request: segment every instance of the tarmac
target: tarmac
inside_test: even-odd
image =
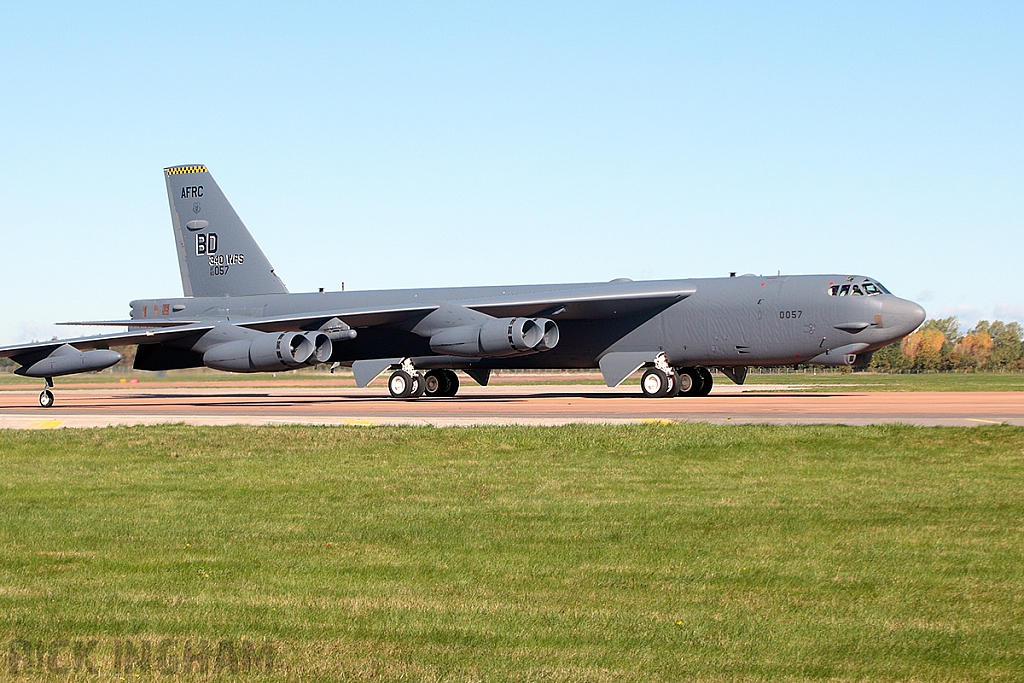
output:
[[[27,429],[85,428],[119,425],[148,425],[178,423],[192,425],[429,425],[434,427],[511,424],[545,426],[585,423],[697,422],[723,424],[834,424],[857,425],[897,423],[926,426],[972,426],[1002,424],[1024,426],[1024,392],[810,392],[799,386],[716,387],[709,397],[648,399],[640,396],[638,386],[610,388],[588,385],[501,385],[485,387],[463,385],[457,398],[390,399],[386,387],[374,385],[363,389],[347,386],[252,386],[244,384],[209,386],[170,386],[153,384],[57,389],[55,406],[46,410],[37,405],[38,389],[15,389],[0,391],[0,428]]]

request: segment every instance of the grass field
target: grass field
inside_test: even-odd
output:
[[[890,374],[863,372],[814,374],[801,372],[789,374],[749,374],[745,384],[752,386],[797,385],[800,391],[1019,391],[1024,391],[1024,373],[952,373],[912,374]],[[724,377],[715,381],[729,382]]]
[[[206,653],[209,673],[228,666],[224,643],[274,653],[269,674],[240,668],[231,680],[628,681],[727,680],[947,681],[1024,679],[1024,428],[794,427],[644,425],[623,427],[507,428],[193,428],[177,426],[0,433],[2,519],[0,523],[0,630],[5,658],[0,676],[68,679],[75,647],[96,640],[85,661],[97,670],[88,680],[135,680],[123,663],[152,661],[143,678],[170,680],[194,650]]]

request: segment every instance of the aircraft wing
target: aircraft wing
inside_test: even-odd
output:
[[[337,310],[299,314],[291,316],[279,316],[231,321],[238,326],[265,332],[304,330],[315,330],[336,317],[352,328],[363,328],[400,323],[417,316],[422,317],[439,308],[438,304],[421,306],[391,306]]]
[[[212,329],[215,325],[210,323],[180,325],[170,328],[136,328],[126,332],[46,341],[27,344],[0,347],[0,357],[10,357],[16,359],[21,356],[43,355],[64,345],[69,345],[80,350],[103,349],[115,346],[165,342],[194,335],[200,335]],[[137,320],[132,323],[138,325]]]
[[[401,305],[332,310],[292,315],[251,318],[204,320],[116,320],[63,323],[68,325],[127,326],[129,331],[110,334],[46,341],[0,348],[0,357],[14,357],[44,354],[66,344],[81,350],[108,348],[114,346],[160,343],[202,334],[221,324],[229,324],[264,332],[316,330],[336,317],[353,329],[400,324],[417,317],[423,317],[440,308],[437,304],[413,306]],[[496,317],[520,317],[555,316],[559,319],[609,319],[662,310],[694,294],[696,289],[649,282],[641,283],[626,282],[601,284],[573,289],[543,290],[451,302]]]
[[[697,290],[692,287],[683,288],[655,283],[629,283],[612,283],[573,290],[541,291],[526,295],[498,296],[457,302],[466,307],[496,317],[516,317],[557,316],[558,320],[577,319],[606,319],[626,317],[642,313],[662,310],[694,294]]]
[[[608,319],[661,310],[695,293],[696,289],[665,286],[651,286],[652,283],[623,283],[619,285],[604,285],[571,290],[544,291],[450,302],[496,317],[522,317],[555,316],[559,319]],[[239,326],[266,332],[302,330],[315,330],[335,317],[354,329],[399,324],[418,317],[422,318],[440,308],[440,304],[417,306],[390,306],[340,310],[230,321]]]
[[[397,305],[378,307],[329,310],[291,315],[250,318],[236,317],[201,320],[165,319],[138,319],[69,322],[56,323],[60,325],[87,326],[105,326],[163,328],[181,327],[186,325],[207,324],[211,327],[215,324],[232,324],[245,328],[268,332],[281,331],[314,330],[334,318],[339,318],[351,327],[370,327],[398,323],[418,315],[423,316],[437,309],[439,305],[406,306]]]

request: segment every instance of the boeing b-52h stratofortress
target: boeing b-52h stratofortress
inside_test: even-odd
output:
[[[502,286],[290,294],[204,165],[187,165],[164,169],[184,296],[132,301],[130,319],[73,323],[127,327],[127,332],[1,347],[0,355],[19,363],[18,374],[46,379],[39,404],[53,406],[53,377],[105,369],[122,358],[111,346],[138,345],[134,368],[155,371],[199,367],[242,373],[280,371],[327,363],[351,366],[359,387],[390,369],[388,388],[392,397],[454,396],[459,387],[458,369],[485,386],[493,369],[600,368],[608,386],[616,386],[642,367],[641,392],[647,397],[698,396],[711,392],[713,367],[741,385],[749,367],[803,364],[845,366],[866,364],[872,352],[911,333],[926,316],[921,306],[890,294],[876,279],[851,274],[638,281],[620,279],[605,283]]]

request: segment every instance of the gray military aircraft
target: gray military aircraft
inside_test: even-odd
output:
[[[122,358],[111,346],[138,345],[134,366],[141,371],[204,367],[231,372],[283,371],[325,363],[350,366],[360,387],[390,369],[388,388],[392,397],[454,396],[459,387],[458,369],[485,386],[493,369],[599,368],[611,388],[642,368],[641,392],[648,397],[708,395],[712,386],[712,367],[742,385],[749,367],[806,364],[845,366],[866,364],[875,350],[911,334],[926,317],[921,306],[893,295],[875,279],[853,275],[755,276],[634,282],[625,278],[603,283],[500,286],[290,294],[204,165],[187,165],[164,169],[184,296],[131,301],[130,319],[63,324],[121,326],[126,332],[0,347],[0,355],[20,364],[15,373],[46,380],[39,405],[53,406],[53,377],[108,368]]]

